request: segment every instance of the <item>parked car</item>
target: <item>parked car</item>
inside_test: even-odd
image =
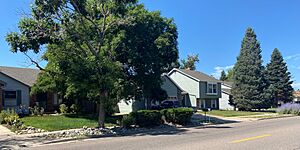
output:
[[[176,108],[180,107],[179,101],[177,100],[164,100],[166,101],[162,101],[160,107],[162,109],[172,108]]]

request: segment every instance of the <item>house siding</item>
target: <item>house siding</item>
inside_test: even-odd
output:
[[[20,91],[17,93],[22,94],[18,96],[20,97],[19,103],[26,106],[29,106],[30,98],[30,88],[27,86],[5,75],[1,73],[0,74],[0,80],[6,83],[6,84],[3,88],[4,91]],[[13,107],[16,107],[18,102],[17,103],[17,98],[15,99],[5,99],[4,97],[4,108],[6,104],[10,104],[12,108]]]
[[[229,100],[230,96],[228,94],[224,93],[222,93],[222,98],[219,99],[219,106],[220,104],[219,109],[224,110],[234,110],[234,107],[230,105],[229,104]]]
[[[163,76],[162,79],[163,83],[161,87],[163,89],[167,92],[168,97],[176,97],[178,100],[180,97],[178,94],[178,88],[169,80],[171,79],[169,79],[165,76]]]
[[[199,90],[199,82],[195,80],[190,77],[185,75],[180,72],[176,71],[175,71],[168,76],[175,81],[177,85],[178,85],[183,89],[189,94],[188,97],[189,105],[193,106],[191,107],[196,107],[197,105],[197,97],[198,99],[200,95]]]
[[[207,84],[208,82],[201,81],[199,87],[200,85],[199,89],[200,87],[200,99],[216,99],[221,98],[222,94],[221,96],[221,83],[217,83],[217,92],[219,92],[215,95],[211,95],[207,94]]]

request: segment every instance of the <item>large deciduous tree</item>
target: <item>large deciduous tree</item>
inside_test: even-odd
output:
[[[197,54],[195,55],[188,55],[186,60],[184,59],[181,60],[180,68],[182,69],[195,70],[196,70],[196,63],[200,62],[199,61],[199,55]]]
[[[35,90],[62,90],[65,96],[72,95],[78,95],[94,101],[98,104],[99,112],[99,127],[104,127],[105,113],[105,106],[115,104],[122,98],[127,98],[131,96],[142,95],[147,98],[151,98],[153,93],[153,89],[160,87],[161,81],[161,73],[168,71],[178,58],[177,41],[177,30],[173,20],[161,17],[159,12],[150,12],[145,9],[143,5],[138,3],[137,0],[35,0],[31,9],[32,15],[21,19],[19,23],[20,32],[12,32],[7,35],[6,39],[9,43],[13,52],[21,52],[27,54],[30,50],[38,54],[43,47],[47,50],[44,56],[48,63],[45,69],[32,59],[29,59],[39,68],[43,71],[38,80],[37,87]]]
[[[272,54],[270,63],[268,65],[267,63],[266,72],[266,79],[268,88],[267,89],[268,97],[267,97],[270,102],[271,106],[276,107],[277,107],[279,101],[286,103],[287,102],[291,102],[293,98],[293,90],[292,85],[293,81],[291,81],[291,74],[288,70],[287,64],[285,62],[280,52],[277,48],[275,48]]]
[[[248,28],[243,39],[239,56],[238,55],[237,62],[234,68],[234,75],[233,82],[234,82],[232,90],[233,98],[234,102],[239,109],[242,110],[259,109],[264,107],[264,90],[265,86],[263,74],[264,68],[262,65],[262,60],[260,44],[257,40],[257,36],[253,30],[254,29]]]

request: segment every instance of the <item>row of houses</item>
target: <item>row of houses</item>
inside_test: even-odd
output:
[[[229,99],[231,98],[230,94],[232,83],[228,82],[223,82],[218,80],[213,77],[201,72],[192,70],[180,69],[175,68],[167,74],[162,75],[163,85],[162,83],[162,88],[166,91],[168,95],[168,99],[173,100],[178,100],[181,107],[191,107],[201,109],[205,108],[216,109],[228,110],[232,110],[235,108],[229,104]],[[143,106],[144,103],[145,105],[150,104],[144,101],[139,100],[139,101],[132,100],[130,101],[122,101],[118,104],[120,113],[128,113],[135,110],[150,107],[148,106]]]
[[[234,109],[234,107],[228,104],[231,97],[231,91],[232,83],[218,80],[211,76],[201,72],[175,68],[168,73],[162,75],[162,82],[163,80],[162,88],[167,92],[169,100],[178,100],[181,107],[191,107],[200,109],[205,108],[228,110]],[[35,105],[37,104],[49,112],[53,111],[63,100],[59,99],[57,94],[53,93],[42,93],[34,95],[30,95],[31,88],[36,81],[40,71],[36,69],[22,68],[8,67],[0,66],[0,110],[8,108],[15,108],[21,105],[26,107]],[[132,100],[128,101],[121,101],[118,103],[119,113],[127,113],[139,109],[149,109],[151,104],[143,100]],[[295,101],[300,101],[300,92],[298,91],[294,93],[295,97]]]

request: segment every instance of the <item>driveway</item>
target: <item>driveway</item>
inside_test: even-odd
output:
[[[239,149],[248,150],[258,149],[261,150],[287,150],[300,149],[299,134],[300,136],[300,117],[289,117],[291,118],[286,118],[267,120],[227,124],[222,125],[210,126],[206,128],[188,128],[181,132],[176,132],[173,134],[162,134],[138,136],[130,136],[106,138],[93,139],[50,145],[45,145],[40,147],[30,148],[31,149],[37,149],[55,150],[59,149],[72,150],[80,149],[99,150],[97,149],[106,150],[154,150],[158,149],[163,150],[201,149],[216,150],[241,150]]]

